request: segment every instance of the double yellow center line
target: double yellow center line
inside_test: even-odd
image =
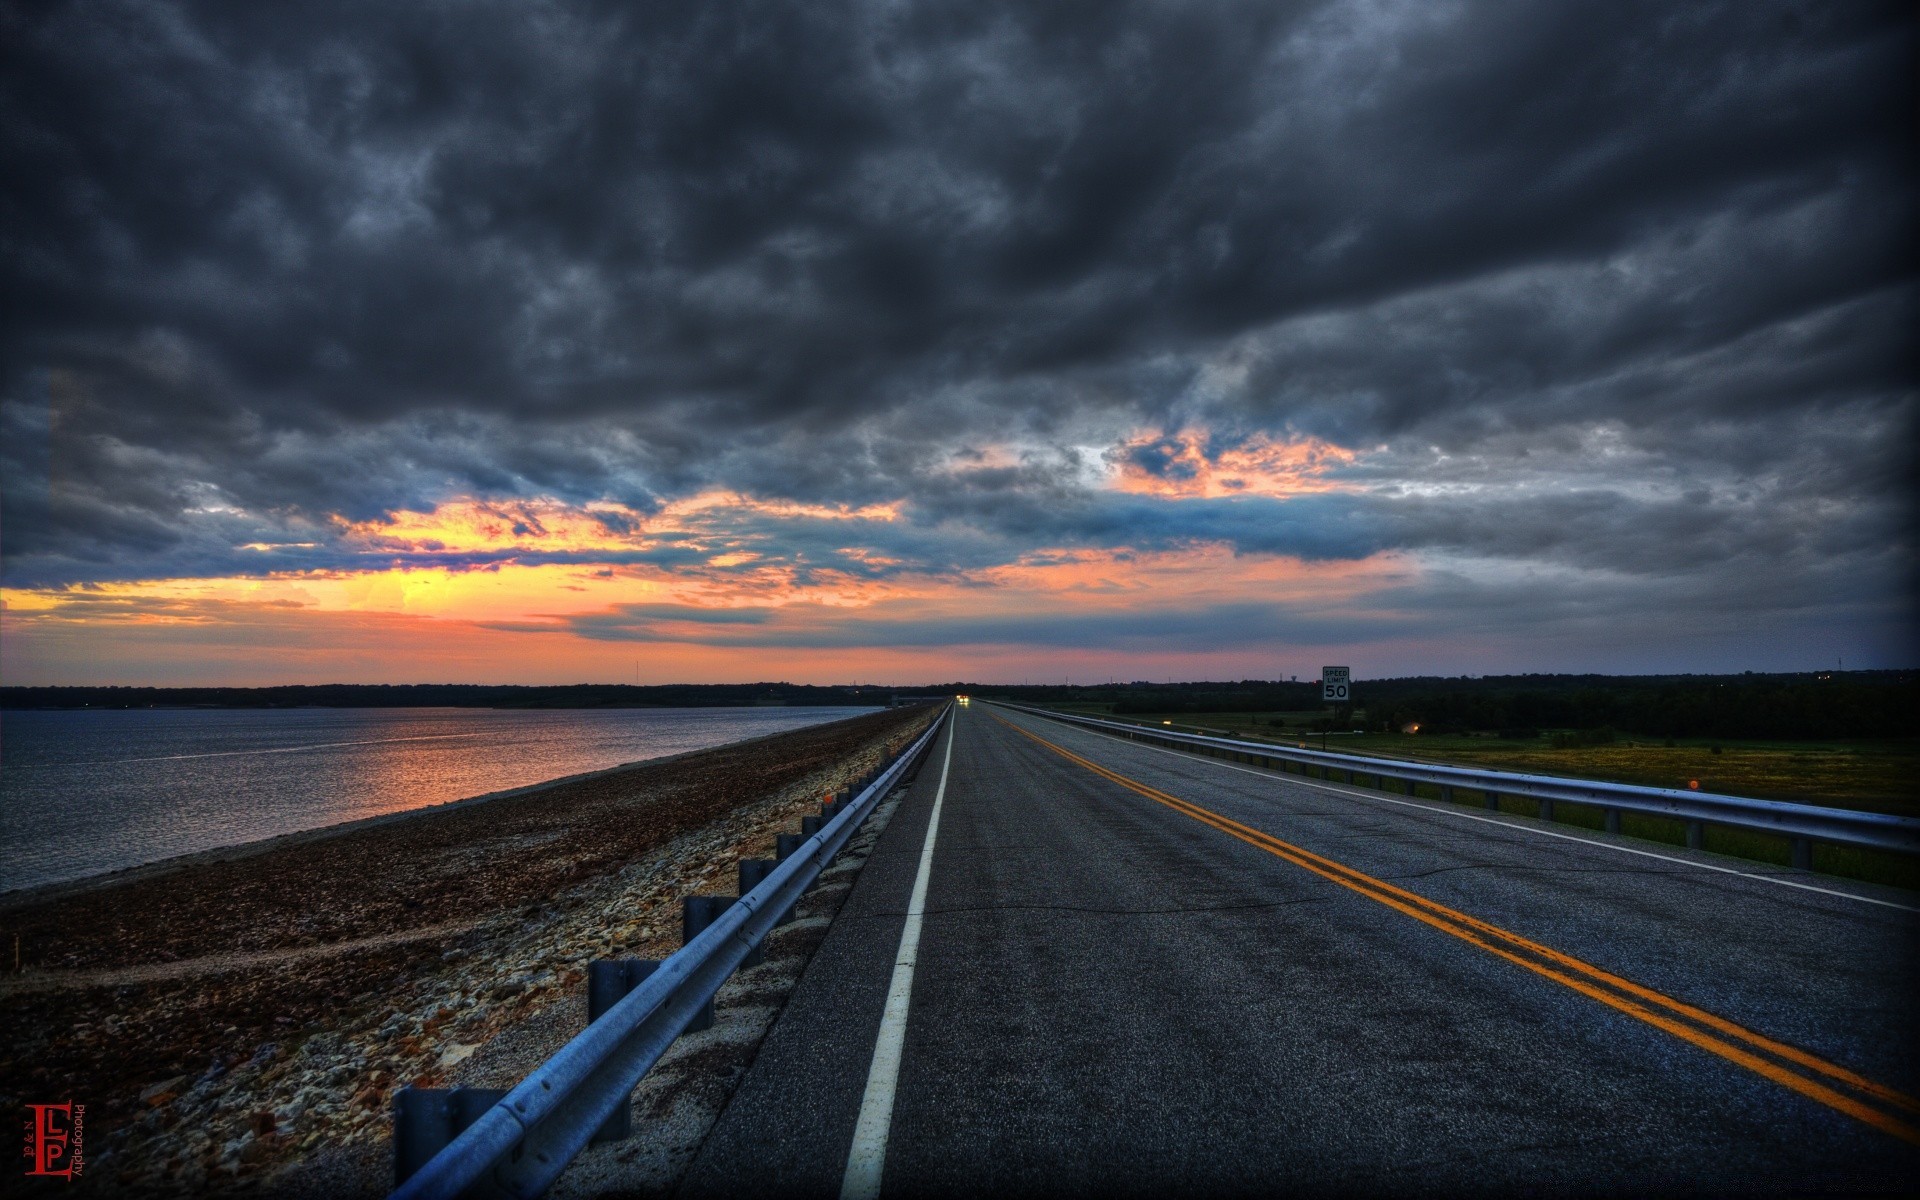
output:
[[[1584,995],[1907,1142],[1920,1145],[1920,1101],[1838,1065],[1605,970],[1126,777],[999,717],[994,719],[1087,770],[1487,952]]]

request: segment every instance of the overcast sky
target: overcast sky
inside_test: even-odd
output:
[[[1358,675],[1914,666],[1914,26],[1907,3],[1221,3],[190,4],[138,2],[0,6],[1,450],[6,682],[212,682],[1274,677],[1350,660]]]

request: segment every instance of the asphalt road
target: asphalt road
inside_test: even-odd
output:
[[[1759,1193],[1900,1190],[1920,1165],[1920,1078],[1912,1018],[1919,918],[1915,896],[1514,818],[1503,818],[1177,754],[979,705],[957,710],[890,1103],[882,1103],[884,1195],[1212,1195],[1335,1192]],[[841,1195],[864,1103],[870,1143],[876,1105],[868,1087],[899,951],[947,746],[936,747],[683,1185],[683,1195]],[[1782,886],[1781,878],[1849,895]]]

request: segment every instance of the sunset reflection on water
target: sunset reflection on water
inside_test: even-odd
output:
[[[846,708],[560,710],[394,709],[15,711],[0,716],[0,886],[9,889],[62,881],[177,855],[446,802],[648,758],[687,752],[870,711]]]

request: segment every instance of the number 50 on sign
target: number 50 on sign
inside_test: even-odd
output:
[[[1350,698],[1350,669],[1345,666],[1324,666],[1322,670],[1322,700],[1327,701],[1344,702]]]

